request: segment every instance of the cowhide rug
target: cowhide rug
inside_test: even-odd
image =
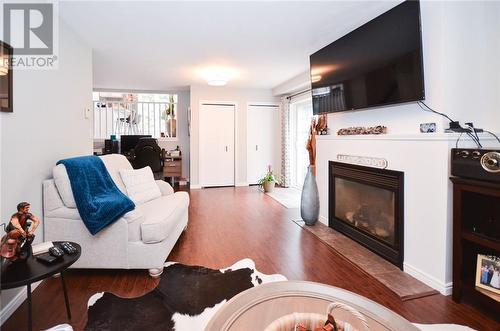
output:
[[[175,263],[166,263],[159,285],[151,292],[137,298],[121,298],[107,292],[96,293],[88,300],[88,319],[85,330],[90,331],[117,330],[121,331],[134,330],[168,330],[185,331],[203,330],[210,319],[222,305],[238,293],[263,283],[287,280],[283,275],[265,275],[256,270],[254,261],[250,259],[244,259],[227,268],[216,270],[198,266],[191,266]]]

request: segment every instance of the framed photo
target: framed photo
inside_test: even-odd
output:
[[[13,72],[11,68],[11,64],[13,53],[13,48],[9,45],[1,41],[0,42],[0,111],[5,112],[13,112]]]
[[[495,256],[490,256],[482,255],[478,254],[477,258],[476,281],[476,286],[483,289],[487,290],[500,295],[500,258]]]

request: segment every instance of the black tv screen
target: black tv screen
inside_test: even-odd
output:
[[[318,51],[310,56],[313,109],[314,114],[345,111],[422,100],[424,99],[424,85],[419,1],[407,1],[395,7]]]

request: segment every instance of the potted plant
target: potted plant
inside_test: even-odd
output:
[[[272,192],[274,189],[275,185],[277,181],[273,173],[271,165],[268,165],[268,170],[265,176],[258,181],[259,187],[262,187],[264,190],[264,192]]]

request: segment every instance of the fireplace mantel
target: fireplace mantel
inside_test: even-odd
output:
[[[391,134],[369,135],[338,135],[334,134],[326,135],[318,135],[316,139],[320,141],[323,140],[351,140],[358,141],[369,140],[369,141],[378,140],[410,141],[446,141],[455,142],[460,137],[460,133],[416,133],[412,134]],[[496,142],[496,139],[487,133],[478,133],[482,142]],[[470,141],[470,139],[464,135],[462,135],[461,140],[463,142]]]

